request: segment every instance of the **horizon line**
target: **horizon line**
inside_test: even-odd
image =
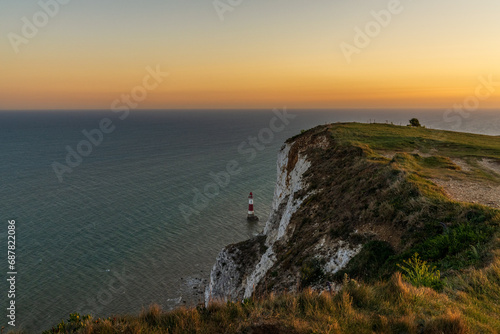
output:
[[[162,108],[164,109],[156,108],[134,109],[132,110],[140,112],[147,111],[236,111],[240,110],[257,111],[267,111],[275,109],[285,108],[288,110],[302,110],[300,111],[309,110],[324,111],[343,110],[347,111],[350,110],[354,111],[371,110],[385,110],[389,111],[408,110],[430,111],[435,110],[447,110],[452,108],[434,107],[374,107],[363,108],[357,107],[343,107],[321,108],[290,108],[283,106],[284,107],[262,108],[243,108],[245,107],[237,108]],[[113,111],[108,108],[45,108],[43,109],[0,109],[0,112],[11,111]],[[487,107],[483,108],[479,108],[473,112],[482,111],[491,111],[500,110],[500,107]]]

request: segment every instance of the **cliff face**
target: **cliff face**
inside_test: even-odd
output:
[[[210,282],[205,293],[206,301],[222,299],[236,300],[251,297],[258,286],[262,284],[265,277],[276,264],[281,250],[277,244],[287,244],[294,232],[295,226],[290,224],[292,217],[308,198],[317,192],[309,187],[304,175],[312,166],[307,154],[310,150],[328,150],[333,143],[331,136],[327,131],[319,131],[287,142],[279,152],[277,163],[277,178],[271,212],[266,224],[263,235],[225,248],[220,252],[213,267],[210,277]],[[352,257],[359,251],[360,247],[352,247],[347,243],[342,241],[335,245],[326,245],[324,240],[315,247],[320,248],[329,248],[328,262],[325,266],[326,270],[333,273],[344,267]],[[298,277],[296,275],[287,277],[288,283],[286,287],[290,290],[295,290]],[[335,250],[331,251],[329,246],[334,246]]]
[[[205,297],[207,303],[211,300],[241,300],[265,292],[296,291],[301,288],[326,289],[328,284],[334,289],[339,288],[344,274],[368,281],[390,275],[401,261],[418,252],[437,265],[440,270],[459,269],[478,260],[458,261],[466,255],[461,252],[474,245],[467,235],[465,246],[455,249],[447,245],[441,250],[435,252],[436,245],[443,243],[443,229],[447,233],[468,234],[462,227],[494,221],[500,216],[494,209],[478,205],[463,205],[451,199],[449,193],[439,185],[442,180],[468,180],[482,189],[497,189],[500,185],[500,176],[487,169],[476,170],[483,158],[500,160],[500,152],[491,143],[492,139],[474,135],[463,136],[457,133],[383,125],[337,124],[317,127],[288,140],[278,154],[277,179],[271,212],[262,235],[240,243],[228,246],[221,251],[212,270]],[[464,170],[454,162],[460,156],[466,156],[472,167]],[[485,224],[484,237],[484,243],[491,235]]]
[[[213,299],[239,299],[251,296],[256,287],[276,261],[275,251],[273,247],[276,241],[286,237],[286,232],[291,217],[305,198],[297,198],[296,194],[304,189],[303,173],[310,167],[310,163],[298,144],[292,142],[284,145],[278,155],[277,170],[278,178],[275,189],[271,213],[265,227],[263,235],[236,245],[231,245],[223,249],[218,256],[210,276],[210,282],[206,291],[206,300]],[[261,247],[254,247],[258,242]]]

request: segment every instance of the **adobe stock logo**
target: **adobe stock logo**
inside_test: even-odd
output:
[[[105,136],[114,132],[118,121],[123,121],[128,118],[131,110],[137,108],[141,102],[145,100],[150,92],[158,88],[159,86],[170,73],[161,71],[160,65],[156,65],[156,70],[149,66],[145,68],[147,73],[143,78],[142,83],[132,88],[128,94],[121,94],[120,98],[114,100],[111,104],[111,112],[119,114],[118,119],[114,121],[110,118],[106,117],[101,119],[98,123],[96,127],[90,130],[85,129],[81,132],[85,138],[78,142],[75,149],[69,145],[66,145],[66,155],[64,163],[54,161],[51,166],[61,184],[64,180],[64,174],[73,172],[73,170],[81,165],[84,159],[90,156],[94,149],[103,143]]]
[[[7,37],[15,53],[18,54],[20,51],[19,47],[22,45],[26,45],[38,35],[40,29],[46,26],[49,22],[51,18],[53,18],[59,14],[61,5],[66,5],[72,0],[41,0],[37,3],[41,10],[33,14],[31,20],[25,16],[21,18],[23,25],[21,29],[21,35],[13,32],[8,33]]]
[[[233,11],[239,6],[243,3],[243,0],[214,0],[213,3],[212,3],[218,15],[220,20],[222,21],[226,20],[224,16],[226,12],[231,12]]]
[[[387,28],[391,24],[393,17],[402,13],[404,8],[399,0],[390,0],[387,5],[387,9],[383,9],[377,12],[372,10],[370,14],[374,19],[365,24],[364,29],[362,29],[358,26],[354,27],[355,34],[352,45],[343,41],[340,45],[340,49],[348,64],[351,64],[353,55],[361,53],[363,49],[367,48],[371,44],[372,40],[380,35],[383,28]]]
[[[478,77],[478,83],[474,90],[473,94],[465,97],[462,103],[455,103],[453,107],[446,110],[443,115],[443,120],[448,123],[452,123],[452,129],[457,130],[462,126],[463,120],[468,119],[471,115],[471,113],[480,109],[482,103],[494,95],[500,85],[500,81],[494,79],[498,78],[491,75]]]

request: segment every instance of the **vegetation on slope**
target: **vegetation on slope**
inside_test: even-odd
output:
[[[333,126],[330,132],[344,145],[351,145],[361,148],[371,162],[378,163],[384,169],[390,168],[403,177],[401,182],[407,185],[396,190],[397,194],[391,194],[389,203],[381,203],[380,199],[372,206],[380,211],[387,210],[393,214],[383,215],[386,221],[394,217],[394,212],[397,211],[406,217],[406,231],[402,234],[399,255],[387,256],[388,261],[378,268],[385,269],[394,268],[393,264],[408,258],[417,253],[435,265],[446,274],[473,265],[480,267],[491,261],[491,241],[498,230],[500,219],[499,211],[483,205],[456,202],[446,196],[442,189],[430,180],[437,178],[449,178],[475,180],[478,184],[499,186],[500,176],[489,170],[481,169],[477,163],[475,170],[464,171],[450,159],[458,157],[471,161],[487,158],[500,159],[500,137],[487,136],[380,124],[368,125],[352,123]],[[356,266],[360,259],[355,259],[344,273],[356,274],[356,267],[364,267],[362,263]],[[381,252],[379,248],[358,257],[374,257]],[[386,157],[388,151],[393,154],[392,159]],[[375,278],[372,271],[366,275]],[[372,245],[366,243],[365,248]]]
[[[292,237],[285,243],[279,244],[276,252],[279,256],[277,262],[258,289],[261,294],[269,290],[284,290],[283,277],[292,276],[297,272],[301,273],[301,287],[326,288],[327,281],[340,282],[346,274],[355,279],[370,282],[388,278],[398,269],[397,265],[417,254],[441,272],[443,284],[435,285],[437,289],[444,287],[447,277],[454,275],[456,271],[473,266],[479,269],[491,261],[491,244],[500,224],[499,210],[484,205],[457,202],[449,198],[442,189],[431,180],[438,178],[463,178],[480,183],[499,185],[500,176],[488,171],[463,170],[451,160],[450,156],[471,159],[500,158],[500,138],[494,137],[382,124],[366,124],[350,123],[316,127],[292,139],[301,141],[301,136],[324,136],[327,132],[331,141],[329,150],[313,149],[306,152],[312,165],[304,177],[310,186],[304,193],[315,192],[292,217],[290,225],[294,226]],[[361,252],[350,261],[347,267],[333,275],[326,273],[321,268],[325,265],[318,258],[316,245],[323,243],[334,245],[340,241],[346,241],[352,245],[363,245]]]

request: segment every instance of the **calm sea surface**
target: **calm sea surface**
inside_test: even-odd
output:
[[[426,126],[498,135],[500,131],[500,113],[492,111],[472,113],[467,119],[450,114],[445,122],[442,109],[433,112],[407,111],[287,111],[296,117],[286,125],[277,119],[270,131],[270,123],[276,115],[271,111],[234,110],[222,111],[134,111],[124,120],[107,111],[44,111],[0,112],[0,206],[1,210],[0,247],[2,277],[7,271],[7,220],[16,219],[17,247],[16,317],[18,326],[34,333],[49,328],[76,311],[104,317],[119,313],[139,313],[142,307],[156,302],[167,309],[184,304],[192,305],[202,300],[204,285],[218,252],[226,245],[249,238],[262,230],[270,210],[276,176],[276,155],[285,140],[305,129],[328,122],[346,121],[407,123],[409,118],[416,116]],[[76,150],[79,143],[86,138],[82,131],[96,129],[103,118],[110,118],[115,129],[112,133],[104,134],[101,145],[79,148],[89,154],[75,167],[63,174],[61,183],[52,167],[54,161],[64,165],[68,150]],[[261,219],[259,223],[249,225],[246,220],[247,196],[250,191],[254,192],[256,213]],[[7,309],[7,282],[2,278],[0,285],[1,309]],[[6,316],[0,313],[0,325],[6,325]],[[227,176],[228,162],[234,174]]]

